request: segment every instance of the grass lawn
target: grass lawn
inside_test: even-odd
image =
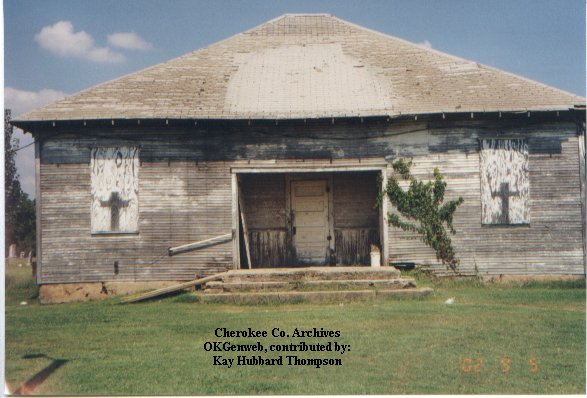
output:
[[[36,291],[30,281],[30,268],[7,267],[12,282],[7,291],[6,320],[6,378],[13,389],[57,360],[66,361],[35,389],[35,394],[172,394],[176,395],[239,394],[520,394],[585,394],[585,281],[547,282],[518,285],[483,285],[475,281],[431,281],[421,276],[419,286],[432,286],[436,292],[425,299],[396,299],[362,302],[301,303],[249,305],[203,304],[192,302],[187,294],[156,301],[127,305],[116,305],[119,299],[97,302],[40,306],[35,298]],[[340,358],[343,366],[213,366],[212,355],[234,358],[238,355],[258,355],[254,352],[205,352],[204,343],[210,341],[228,341],[240,344],[254,344],[259,340],[266,349],[271,344],[338,342],[352,347],[347,353],[267,353],[262,356],[269,358],[293,354],[305,358]],[[250,328],[270,331],[275,327],[290,333],[295,329],[321,328],[341,331],[339,338],[215,338],[214,330],[220,327],[235,330]],[[448,297],[456,297],[453,305],[443,305]],[[29,302],[25,307],[18,304],[24,300]]]

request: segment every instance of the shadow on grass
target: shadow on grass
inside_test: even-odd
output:
[[[37,387],[41,384],[52,374],[63,365],[68,362],[68,360],[62,359],[55,359],[47,356],[47,355],[39,353],[40,354],[31,354],[23,356],[23,359],[27,359],[46,358],[51,360],[51,363],[46,367],[34,375],[28,380],[19,387],[14,393],[14,395],[28,395],[33,393]]]

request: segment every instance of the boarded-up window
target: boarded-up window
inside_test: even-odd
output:
[[[139,150],[135,147],[111,147],[109,148],[93,148],[91,152],[91,196],[92,200],[91,217],[91,233],[138,233],[138,184]]]
[[[530,222],[529,201],[528,152],[528,146],[525,139],[485,139],[481,141],[480,164],[481,188],[482,224],[526,224]]]

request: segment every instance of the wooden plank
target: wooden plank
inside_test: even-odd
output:
[[[245,207],[244,200],[240,186],[240,183],[238,183],[238,197],[239,201],[240,215],[243,228],[244,241],[247,260],[248,268],[252,268],[250,251],[249,240],[247,225],[245,213]],[[238,178],[237,181],[238,182]]]
[[[335,211],[334,208],[334,180],[333,173],[330,173],[328,177],[327,183],[328,211],[327,209],[328,219],[328,237],[327,235],[329,253],[330,263],[332,263],[332,255],[336,249],[336,244],[334,236]]]
[[[587,194],[586,181],[586,167],[587,155],[586,151],[587,141],[587,136],[585,130],[585,124],[582,125],[582,134],[578,136],[579,146],[580,180],[581,200],[582,220],[584,263],[584,273],[587,274],[587,202],[586,198]]]
[[[235,166],[232,168],[234,172],[243,173],[291,173],[292,171],[303,172],[320,172],[355,171],[380,171],[384,165],[379,161],[378,163],[367,165],[356,164],[342,165],[329,165],[313,164],[310,162],[306,162],[295,165],[272,165],[274,166],[241,167]]]
[[[236,173],[231,173],[231,215],[232,221],[233,243],[232,248],[233,260],[232,264],[234,269],[240,268],[240,239],[239,216],[238,191],[238,177]]]
[[[387,222],[387,215],[389,211],[389,202],[385,194],[380,209],[380,228],[381,234],[380,241],[382,248],[382,265],[389,265],[390,246],[389,241],[389,228]],[[382,184],[381,188],[382,192],[386,187],[388,182],[388,176],[391,170],[391,166],[389,164],[386,169],[381,170],[382,178]]]
[[[174,247],[168,249],[169,256],[173,256],[182,253],[192,251],[211,246],[227,242],[232,240],[232,233],[222,235],[201,241],[180,246]]]
[[[211,275],[206,277],[176,285],[155,290],[141,295],[137,297],[128,298],[121,301],[121,304],[124,304],[137,302],[152,298],[185,289],[203,284],[209,281],[217,280],[222,278],[228,272],[222,272],[217,274]]]
[[[41,157],[41,147],[38,135],[35,139],[35,182],[36,224],[36,280],[37,284],[41,284],[42,266],[42,230],[41,226],[42,214],[42,200],[41,177],[41,165],[40,161]]]

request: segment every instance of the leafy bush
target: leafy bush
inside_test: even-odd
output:
[[[410,170],[412,163],[399,159],[392,164],[394,170],[403,180],[410,181],[409,189],[405,191],[401,188],[398,179],[394,174],[390,176],[387,185],[379,198],[379,204],[386,195],[392,204],[402,216],[417,222],[416,224],[402,220],[398,214],[388,213],[388,223],[403,230],[419,234],[422,241],[435,250],[437,258],[441,263],[456,272],[459,262],[456,256],[451,240],[444,226],[444,222],[452,234],[457,233],[453,227],[453,216],[456,209],[464,201],[461,196],[456,200],[450,201],[442,205],[447,184],[437,167],[433,172],[434,180],[427,182],[418,181],[411,175]]]

